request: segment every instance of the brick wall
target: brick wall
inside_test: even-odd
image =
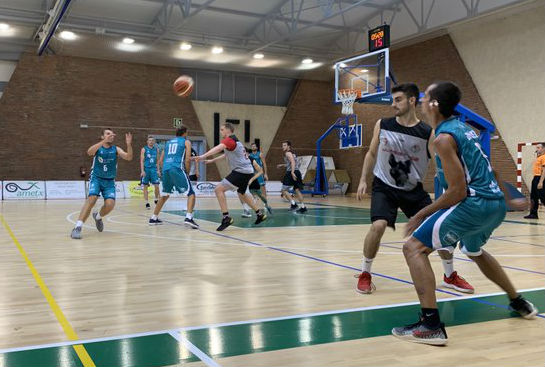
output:
[[[117,134],[116,143],[126,150],[124,133],[130,130],[133,134],[133,146],[135,155],[131,163],[121,160],[118,167],[118,180],[139,179],[139,154],[148,134],[158,134],[173,135],[172,118],[182,116],[192,135],[204,135],[190,100],[174,96],[171,89],[171,83],[179,74],[178,68],[174,68],[64,56],[37,56],[30,54],[23,54],[0,102],[0,125],[3,143],[0,147],[0,179],[79,179],[79,166],[91,167],[92,159],[85,154],[89,146],[99,141],[101,128],[80,129],[80,123],[85,122],[91,125],[104,125],[113,127]],[[215,180],[219,177],[216,167],[210,165],[207,169],[208,179]]]
[[[391,51],[391,68],[398,82],[414,82],[422,89],[436,80],[451,80],[457,83],[463,91],[462,103],[489,120],[490,115],[480,96],[455,47],[449,36],[445,35],[416,44]],[[340,106],[335,107],[331,105],[333,90],[333,83],[302,80],[298,84],[290,102],[288,110],[273,142],[273,147],[278,147],[281,141],[289,137],[300,154],[314,154],[314,142],[340,115]],[[393,115],[389,106],[365,104],[356,104],[354,109],[360,123],[364,124],[363,147],[346,150],[334,149],[339,146],[334,135],[328,138],[325,145],[326,150],[323,155],[332,155],[337,168],[347,169],[353,182],[348,191],[355,192],[360,177],[364,156],[368,149],[375,123],[379,118]],[[505,180],[514,184],[516,180],[515,165],[501,137],[491,143],[491,162]],[[427,190],[433,190],[433,173],[430,169],[424,183]],[[280,162],[281,153],[266,158],[275,164]],[[278,179],[283,171],[277,169],[271,177]],[[302,146],[306,149],[297,149]]]

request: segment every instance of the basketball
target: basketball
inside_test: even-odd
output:
[[[188,97],[192,92],[194,83],[193,79],[189,76],[186,75],[182,75],[175,80],[173,84],[173,89],[175,94],[180,97]]]

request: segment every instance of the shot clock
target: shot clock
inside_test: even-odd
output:
[[[368,35],[369,47],[369,52],[371,52],[389,47],[390,45],[390,26],[385,24],[368,31]]]

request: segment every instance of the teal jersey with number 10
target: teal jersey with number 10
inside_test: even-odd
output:
[[[167,171],[171,168],[176,167],[185,170],[184,164],[185,158],[185,145],[186,139],[183,137],[177,137],[170,140],[166,143],[164,153],[165,154],[163,167],[163,171]]]
[[[116,177],[117,167],[117,148],[114,144],[108,148],[101,146],[97,151],[94,156],[92,169],[91,176],[100,178],[109,179],[113,179]]]

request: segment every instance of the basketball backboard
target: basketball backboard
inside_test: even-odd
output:
[[[361,102],[374,100],[379,97],[390,93],[389,54],[389,48],[384,49],[339,61],[334,65],[335,73],[335,89],[334,102],[339,103],[341,102],[338,96],[338,91],[348,89],[356,89],[358,97],[355,102]]]

